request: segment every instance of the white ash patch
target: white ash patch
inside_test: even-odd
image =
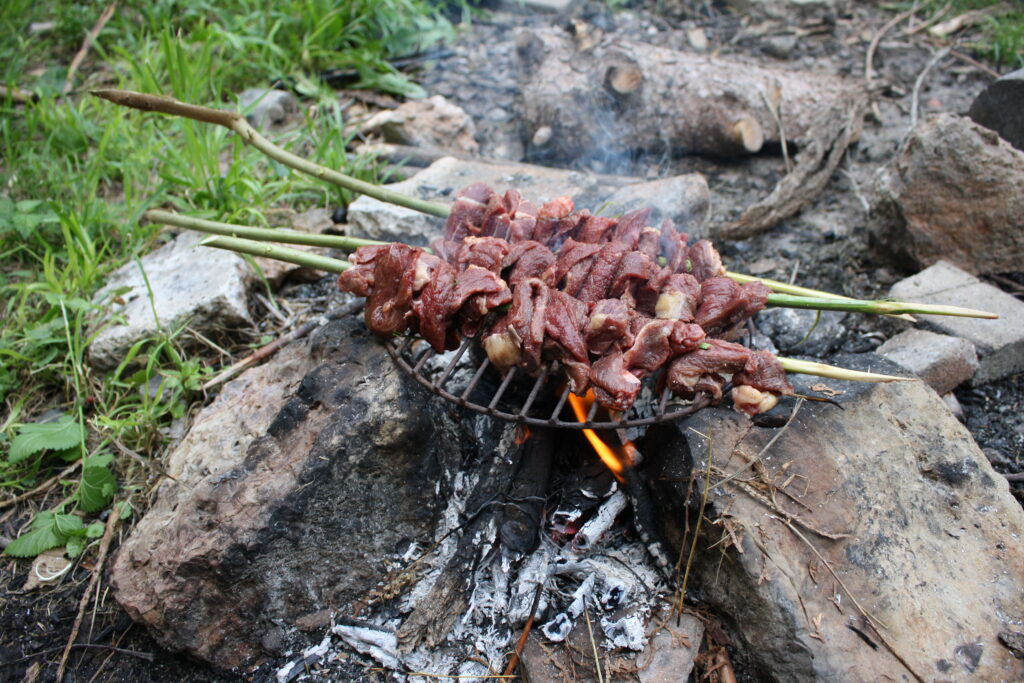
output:
[[[464,538],[464,525],[478,510],[467,509],[482,476],[461,471],[452,476],[450,497],[433,540],[436,545],[418,573],[415,583],[393,605],[376,608],[362,621],[343,620],[332,629],[336,644],[372,658],[400,679],[413,679],[409,671],[478,680],[503,670],[533,608],[538,586],[542,587],[536,610],[535,630],[551,641],[563,641],[587,609],[590,613],[595,636],[602,648],[639,651],[646,645],[646,624],[657,603],[662,600],[666,587],[640,541],[624,531],[629,518],[628,496],[614,483],[601,494],[580,495],[579,499],[600,500],[596,508],[584,513],[566,503],[545,515],[540,541],[536,550],[524,555],[502,548],[498,540],[499,515],[472,526],[471,538]],[[458,553],[465,554],[466,542],[472,549],[465,606],[440,645],[419,645],[410,651],[404,651],[397,634],[403,622],[429,599],[430,593]],[[506,429],[492,457],[505,459],[514,449],[515,429]],[[469,430],[493,429],[493,421],[482,418],[483,425],[467,419]],[[413,545],[402,554],[403,562],[419,557],[420,548]]]

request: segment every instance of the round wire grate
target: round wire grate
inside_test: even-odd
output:
[[[570,392],[562,377],[557,361],[546,365],[535,378],[517,368],[512,368],[502,376],[486,357],[470,368],[472,376],[465,386],[448,389],[461,359],[476,342],[471,338],[466,338],[441,371],[437,371],[438,364],[428,362],[438,354],[418,336],[385,340],[385,347],[395,363],[433,393],[451,402],[479,413],[509,421],[544,427],[571,429],[619,429],[650,425],[679,418],[696,412],[708,405],[711,398],[702,392],[694,401],[680,404],[666,387],[654,400],[635,405],[626,413],[605,418],[598,414],[600,406],[596,401],[592,403],[585,421],[562,417],[571,411],[565,406]],[[552,404],[550,399],[557,391],[557,400]]]

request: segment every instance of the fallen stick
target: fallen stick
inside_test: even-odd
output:
[[[512,676],[515,672],[519,664],[521,656],[534,622],[543,590],[543,582],[537,586],[529,617],[524,627],[511,658],[504,672],[504,676]]]
[[[67,476],[80,466],[81,460],[79,459],[56,475],[29,491],[18,495],[10,499],[0,501],[0,509],[14,505],[33,496],[38,493],[44,491],[63,478]]]
[[[184,103],[173,98],[117,89],[92,90],[92,94],[122,106],[173,115],[222,126],[237,133],[245,143],[254,147],[272,159],[288,167],[337,186],[393,204],[431,215],[445,217],[451,212],[448,206],[417,199],[349,176],[315,163],[291,153],[272,143],[256,131],[241,114]]]
[[[14,86],[10,86],[0,85],[0,99],[5,99],[9,96],[14,102],[23,103],[36,102],[39,98],[37,93],[26,91]]]
[[[213,378],[205,383],[202,388],[208,390],[234,377],[246,369],[268,358],[285,346],[292,342],[302,338],[317,327],[328,321],[337,319],[355,313],[364,306],[361,300],[341,307],[306,323],[296,328],[290,332],[263,346],[236,363],[223,370]]]
[[[84,60],[100,32],[113,16],[117,7],[117,3],[115,2],[108,5],[103,11],[95,24],[85,37],[81,47],[74,57],[68,69],[64,84],[61,91],[61,95],[67,95],[71,90],[74,77],[81,64]]]
[[[59,664],[55,680],[62,681],[67,662],[71,651],[74,646],[81,624],[93,590],[102,572],[105,560],[107,556],[114,532],[121,517],[114,507],[109,512],[105,531],[100,544],[98,557],[87,587],[80,600],[77,614],[70,634]]]

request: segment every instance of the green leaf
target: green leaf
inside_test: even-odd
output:
[[[30,236],[41,223],[43,223],[44,217],[36,214],[30,214],[21,213],[13,215],[13,226],[22,238],[26,238]]]
[[[60,534],[56,529],[53,512],[46,511],[38,514],[32,523],[32,530],[9,543],[4,550],[5,555],[24,558],[34,557],[47,550],[64,545],[67,541],[67,537]]]
[[[57,533],[66,537],[75,536],[85,536],[86,530],[81,518],[75,515],[69,514],[56,514],[54,517],[54,527]]]
[[[56,421],[47,423],[32,423],[22,425],[11,444],[9,458],[11,463],[19,462],[42,450],[64,450],[72,448],[81,444],[83,437],[81,426],[69,416],[65,415]]]
[[[84,467],[106,467],[113,461],[114,455],[108,451],[101,451],[84,459],[83,464]]]
[[[22,200],[15,203],[18,212],[23,213],[31,213],[44,202],[41,200]]]
[[[128,501],[121,501],[115,506],[119,515],[122,520],[128,519],[132,514],[132,504]]]
[[[104,522],[96,521],[87,526],[85,536],[90,539],[101,538],[105,532],[105,527]]]
[[[86,541],[85,538],[79,537],[72,537],[68,539],[65,549],[67,555],[71,558],[76,558],[81,555],[84,550]]]
[[[105,507],[112,499],[117,490],[117,481],[112,472],[105,466],[92,466],[83,469],[80,485],[76,495],[80,509],[89,512],[95,512]]]

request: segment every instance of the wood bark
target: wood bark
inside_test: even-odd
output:
[[[747,210],[738,221],[722,228],[722,235],[739,238],[749,236],[798,211],[823,188],[849,143],[858,138],[867,97],[859,82],[832,74],[773,69],[753,64],[676,51],[645,44],[606,40],[579,51],[569,36],[557,30],[522,31],[517,37],[525,140],[529,150],[560,161],[589,157],[613,163],[617,156],[639,151],[676,155],[699,154],[727,157],[757,153],[767,144],[796,146],[796,165],[767,198]],[[544,144],[535,145],[537,131],[551,129],[539,138]]]

